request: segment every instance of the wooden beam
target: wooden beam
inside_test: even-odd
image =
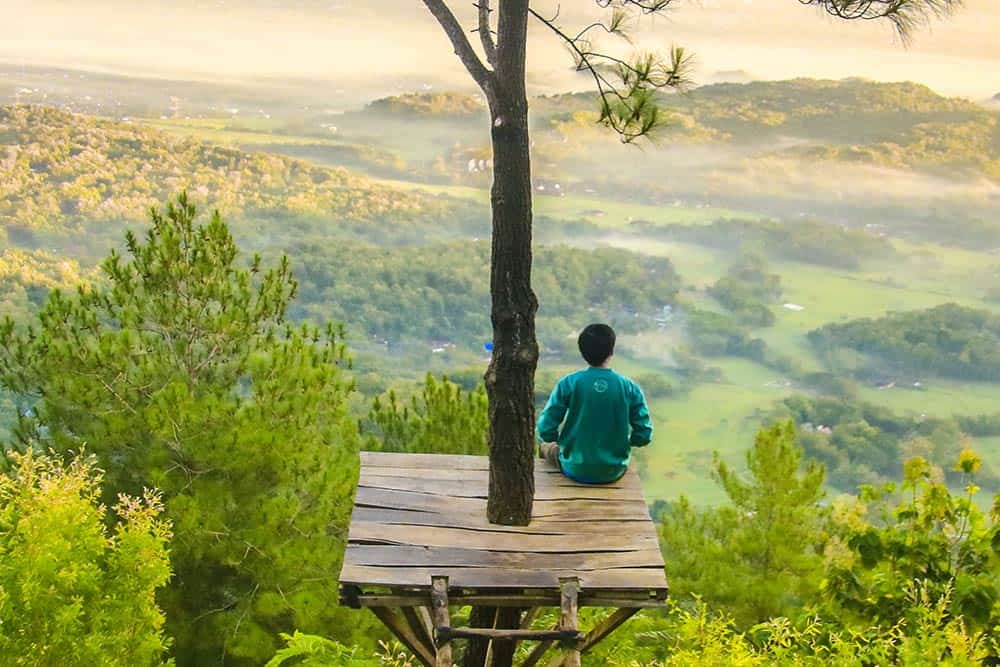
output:
[[[453,639],[488,639],[492,641],[521,641],[538,640],[569,641],[583,639],[584,637],[579,631],[558,629],[548,631],[542,630],[494,628],[442,628],[438,627],[438,634],[442,641]]]
[[[538,664],[538,663],[544,655],[552,646],[555,642],[551,640],[541,642],[534,647],[522,664],[521,667],[533,667]],[[559,629],[561,623],[557,622],[555,629]]]
[[[520,629],[529,629],[541,612],[541,607],[535,606],[527,610],[522,618],[520,625]]]
[[[559,607],[561,598],[555,593],[538,593],[522,594],[512,592],[508,594],[495,594],[459,593],[450,596],[449,603],[456,606],[527,607]],[[661,608],[666,606],[665,602],[658,600],[645,592],[634,597],[623,594],[617,595],[610,592],[606,595],[583,591],[578,598],[579,607],[633,608]],[[391,607],[426,606],[427,592],[418,593],[362,594],[358,596],[358,603],[363,607],[387,606]]]
[[[410,629],[423,645],[427,647],[428,651],[433,652],[434,640],[434,635],[432,631],[425,626],[418,613],[419,607],[404,607],[399,610]]]
[[[450,627],[450,621],[448,590],[448,577],[432,577],[432,588],[431,597],[432,603],[431,612],[435,628]],[[436,649],[435,667],[452,667],[452,648],[449,641],[440,641],[436,629],[433,638]]]
[[[581,643],[580,648],[580,653],[586,653],[620,626],[640,610],[636,608],[620,608],[604,619],[593,628],[586,636]]]
[[[567,633],[578,631],[578,605],[579,579],[575,577],[568,577],[560,580],[561,602],[561,611],[560,630]],[[580,667],[581,654],[577,642],[573,641],[565,650],[563,664],[567,667]]]
[[[434,624],[429,606],[419,606],[415,608],[421,624],[424,628],[431,641],[432,646],[434,643]]]
[[[411,653],[426,667],[437,667],[435,659],[430,648],[422,644],[420,640],[407,625],[392,609],[385,607],[369,607],[376,616]]]

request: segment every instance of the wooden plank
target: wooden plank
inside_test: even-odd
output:
[[[377,468],[400,469],[411,471],[425,470],[430,472],[444,470],[462,470],[489,471],[488,456],[374,452],[363,451],[359,454],[362,468],[377,469]],[[544,475],[563,476],[561,472],[539,460],[535,466],[535,475]],[[627,471],[623,478],[638,476],[634,468]]]
[[[360,458],[362,467],[398,467],[415,469],[422,468],[436,469],[440,468],[489,470],[489,461],[487,456],[404,453],[370,452],[361,451]]]
[[[422,644],[409,628],[391,609],[383,607],[369,607],[374,614],[425,667],[436,667],[434,657],[429,647]]]
[[[486,499],[462,498],[451,498],[437,495],[397,490],[382,489],[358,486],[355,497],[355,506],[383,507],[388,508],[446,512],[452,511],[473,513],[486,511]]]
[[[381,523],[394,523],[408,525],[415,525],[493,529],[508,528],[489,523],[485,515],[470,513],[448,513],[363,506],[354,508],[351,520]],[[518,532],[532,531],[557,532],[590,532],[589,526],[597,526],[596,530],[602,530],[619,526],[631,530],[648,527],[653,530],[652,522],[647,518],[618,518],[598,517],[590,519],[577,519],[572,515],[565,517],[534,517],[528,527],[509,527]]]
[[[560,629],[567,632],[578,632],[578,593],[580,582],[576,577],[560,578],[561,604],[561,610]],[[580,651],[578,645],[574,642],[566,646],[563,662],[567,667],[580,667]]]
[[[448,517],[438,518],[430,517],[412,520],[385,518],[378,518],[383,510],[378,510],[374,513],[363,511],[352,517],[352,527],[371,526],[383,526],[390,530],[400,527],[410,527],[416,530],[447,530],[471,532],[482,534],[502,535],[517,539],[521,536],[561,536],[574,540],[588,540],[594,536],[617,536],[626,542],[637,538],[656,539],[656,532],[651,522],[561,522],[557,523],[541,521],[525,526],[514,526],[490,524],[483,518],[476,519],[464,517],[449,521]],[[571,550],[587,543],[569,541],[566,550]],[[368,517],[377,517],[369,521]]]
[[[434,576],[432,580],[432,590],[431,594],[433,622],[436,628],[450,627],[450,618],[448,594],[448,577]],[[452,667],[452,648],[450,642],[438,642],[436,634],[434,638],[436,649],[436,667]]]
[[[650,533],[632,535],[611,533],[607,534],[598,533],[585,535],[586,545],[570,545],[563,534],[539,534],[476,530],[470,529],[352,522],[349,532],[349,540],[354,543],[407,545],[435,547],[457,547],[498,551],[512,551],[563,552],[582,546],[595,551],[634,551],[658,547],[658,540]]]
[[[554,592],[534,591],[527,593],[520,589],[498,594],[468,593],[463,592],[452,594],[450,600],[455,606],[483,606],[524,608],[531,605],[553,607],[559,606],[559,594]],[[651,595],[654,591],[640,590],[636,591],[624,590],[611,591],[581,592],[579,599],[579,606],[610,608],[664,608],[665,602]],[[360,594],[357,599],[360,606],[365,607],[387,606],[400,608],[408,606],[418,606],[426,604],[427,591],[415,594],[412,586],[406,586],[407,592],[383,594]]]
[[[378,467],[366,466],[362,468],[362,477],[372,476],[382,478],[386,477],[417,478],[424,480],[458,481],[484,485],[488,484],[489,474],[488,470],[454,469],[440,469],[396,467]],[[582,484],[573,480],[556,470],[535,470],[536,486],[578,486],[588,488],[619,488],[640,489],[638,476],[627,474],[616,481],[604,484]]]
[[[451,587],[478,589],[511,589],[556,588],[560,577],[579,576],[581,583],[587,590],[612,592],[620,590],[637,591],[666,590],[665,574],[661,568],[625,568],[610,570],[587,571],[561,570],[529,570],[509,568],[414,568],[380,567],[345,564],[340,577],[341,584],[377,586],[404,586],[426,590],[432,576],[448,576]]]
[[[381,545],[361,545],[349,544],[345,551],[344,563],[388,567],[433,567],[437,566],[482,567],[504,567],[547,570],[552,569],[595,570],[629,567],[665,567],[662,555],[657,548],[633,551],[580,552],[554,553],[497,552],[453,547],[432,547]]]
[[[590,650],[597,644],[613,632],[626,621],[640,610],[636,608],[620,608],[598,623],[585,637],[580,647],[581,654]]]
[[[351,520],[381,523],[392,523],[416,525],[440,525],[475,528],[500,528],[505,526],[490,523],[485,515],[468,512],[450,512],[359,506],[354,508]],[[548,529],[582,528],[581,524],[593,524],[599,521],[567,519],[560,517],[534,517],[528,526],[513,526],[518,530],[523,531],[527,529],[535,530]],[[618,525],[626,522],[649,523],[648,519],[604,519],[600,521],[606,527],[611,524]]]
[[[433,495],[461,498],[486,498],[488,489],[486,484],[478,484],[457,480],[424,479],[417,477],[401,477],[381,476],[363,469],[359,478],[359,487],[415,492]],[[543,485],[536,488],[535,498],[542,500],[555,500],[578,499],[605,500],[609,499],[624,500],[634,500],[641,499],[641,492],[636,488],[577,484],[563,485]]]
[[[435,512],[447,514],[467,513],[472,515],[485,516],[486,502],[484,498],[460,498],[406,491],[359,487],[355,497],[355,507],[375,507]],[[533,517],[538,518],[572,517],[576,519],[604,518],[609,519],[650,519],[648,507],[643,499],[621,500],[614,499],[596,500],[551,500],[535,499]]]

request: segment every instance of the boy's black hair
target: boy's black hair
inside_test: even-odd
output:
[[[608,324],[595,323],[587,326],[580,334],[578,340],[579,349],[583,357],[593,367],[601,366],[613,354],[616,340],[615,332]]]

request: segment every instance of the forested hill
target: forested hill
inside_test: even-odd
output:
[[[40,106],[3,106],[0,115],[0,225],[12,231],[72,227],[80,224],[145,220],[147,209],[187,189],[194,201],[219,208],[228,216],[319,217],[339,222],[419,225],[447,218],[453,221],[472,214],[460,202],[392,189],[340,168],[328,168],[280,155],[253,153],[161,132],[137,124],[114,122]]]
[[[694,144],[726,146],[765,154],[810,160],[832,160],[890,167],[927,169],[954,177],[983,176],[1000,181],[1000,113],[966,99],[943,97],[924,85],[909,82],[883,83],[857,79],[834,80],[798,79],[782,81],[712,84],[681,94],[666,94],[660,99],[669,116],[659,135],[665,145]],[[454,94],[424,94],[385,98],[367,107],[365,113],[377,111],[380,117],[418,118],[428,123],[436,118],[467,119],[469,125],[481,126],[482,106],[475,98]],[[599,139],[593,132],[598,117],[594,92],[540,96],[530,102],[536,125],[568,137]],[[549,159],[541,147],[542,160]]]

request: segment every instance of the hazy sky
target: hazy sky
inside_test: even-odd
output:
[[[441,33],[419,0],[0,0],[0,62],[54,65],[150,75],[204,79],[241,79],[268,76],[331,80],[346,86],[361,79],[429,80],[455,86],[466,84],[465,76]],[[996,0],[966,0],[966,8],[955,16],[918,33],[909,49],[903,49],[887,24],[840,24],[795,0],[681,0],[669,17],[643,21],[638,27],[638,45],[653,48],[678,44],[689,48],[698,56],[700,81],[710,81],[719,70],[744,70],[756,78],[771,79],[805,76],[832,77],[859,76],[882,80],[918,80],[942,92],[980,98],[1000,92],[1000,3]],[[585,82],[567,73],[568,59],[561,47],[541,30],[534,31],[530,48],[531,75],[535,90],[581,88]],[[562,0],[562,13],[568,28],[595,10],[594,0]],[[469,17],[471,0],[452,0],[464,19]],[[540,11],[556,7],[555,0],[538,0]]]

